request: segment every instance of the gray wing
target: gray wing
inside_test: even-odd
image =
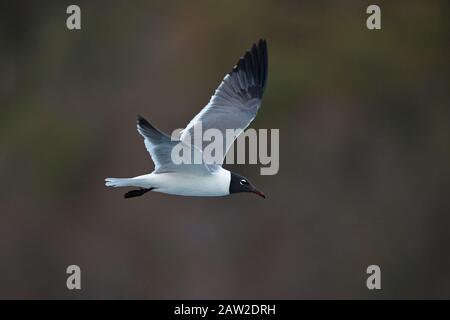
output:
[[[200,164],[177,164],[172,161],[172,151],[174,147],[181,144],[190,149],[191,150],[192,158],[196,155],[200,157],[202,156],[200,150],[194,146],[188,146],[180,141],[172,140],[171,137],[157,129],[141,116],[138,116],[137,127],[138,132],[144,137],[144,141],[146,148],[150,155],[155,165],[154,173],[181,172],[191,172],[197,174],[207,174],[216,169],[214,166],[208,166],[202,163]]]
[[[180,138],[183,142],[191,144],[193,139],[194,129],[201,122],[202,131],[213,128],[217,129],[221,132],[223,137],[226,137],[226,129],[231,129],[236,130],[237,134],[232,141],[224,141],[223,148],[223,155],[225,158],[226,153],[236,138],[250,123],[255,117],[260,107],[262,98],[266,85],[268,69],[268,58],[267,45],[265,40],[260,40],[258,44],[254,44],[251,49],[241,58],[231,72],[227,74],[217,89],[207,105],[194,117],[183,131]],[[203,151],[208,142],[202,142],[202,145],[197,146]]]

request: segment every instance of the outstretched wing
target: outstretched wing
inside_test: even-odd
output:
[[[200,150],[194,146],[188,146],[179,141],[175,141],[171,140],[171,137],[157,129],[141,116],[138,116],[137,127],[138,132],[144,137],[144,141],[146,148],[150,155],[155,165],[154,173],[181,172],[191,172],[197,174],[209,173],[215,169],[213,166],[207,166],[202,163],[198,164],[190,163],[175,164],[172,158],[172,149],[181,144],[186,148],[190,149],[193,158],[195,157],[202,157]]]
[[[180,138],[185,143],[193,144],[194,128],[200,124],[203,132],[208,129],[214,128],[219,130],[224,138],[223,147],[223,157],[225,157],[226,153],[236,138],[250,123],[255,117],[260,107],[263,94],[266,85],[268,69],[268,58],[267,45],[265,40],[260,40],[258,44],[254,44],[250,50],[241,58],[231,72],[227,74],[217,89],[207,105],[194,117],[183,131]],[[237,134],[232,141],[226,141],[226,129],[233,129]],[[208,142],[203,142],[198,146],[202,151]]]

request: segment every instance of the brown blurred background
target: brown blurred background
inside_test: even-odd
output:
[[[110,1],[3,1],[0,11],[0,298],[159,298],[275,298],[450,298],[450,142],[448,1],[375,1],[382,9],[382,31],[369,31],[366,27],[366,8],[372,1]],[[266,200],[245,193],[225,198],[186,198],[153,193],[126,201],[122,196],[126,189],[109,189],[104,186],[105,176],[132,176],[152,171],[153,165],[135,128],[136,114],[141,114],[166,132],[182,127],[204,106],[219,83],[244,51],[262,36],[269,43],[269,80],[262,107],[252,128],[280,128],[280,170],[277,176],[260,176],[258,164],[228,167],[248,177],[269,196]],[[77,3],[82,9],[82,31],[69,31],[66,27],[66,7]],[[82,268],[82,291],[66,290],[66,266],[76,264]],[[366,290],[366,268],[375,263],[382,269],[382,291]]]

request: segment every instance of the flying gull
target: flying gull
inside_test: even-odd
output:
[[[266,85],[268,69],[268,55],[266,41],[262,39],[241,57],[230,73],[226,75],[207,105],[193,118],[182,132],[179,141],[173,140],[166,134],[157,129],[142,117],[138,115],[137,130],[144,138],[144,143],[155,165],[154,172],[131,178],[105,178],[106,186],[113,187],[135,187],[139,188],[128,192],[123,197],[128,198],[140,196],[150,191],[187,196],[224,196],[241,192],[251,192],[265,198],[264,194],[260,191],[246,178],[236,173],[227,170],[222,167],[223,162],[210,164],[203,161],[199,163],[175,163],[172,158],[172,151],[175,146],[182,144],[190,149],[194,156],[198,156],[202,159],[203,144],[198,146],[191,143],[190,137],[194,135],[194,129],[199,122],[204,130],[215,128],[220,131],[225,138],[227,129],[233,129],[240,133],[246,128],[255,117],[260,107],[262,98]],[[224,142],[224,151],[228,151],[234,140]]]

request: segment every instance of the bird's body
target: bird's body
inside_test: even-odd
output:
[[[260,40],[258,44],[253,46],[238,62],[231,72],[227,74],[208,104],[191,120],[181,134],[180,140],[176,141],[153,126],[146,120],[139,116],[137,126],[138,131],[144,138],[145,145],[155,165],[155,169],[152,173],[131,178],[105,178],[106,186],[115,187],[136,187],[140,189],[130,191],[125,194],[125,198],[140,196],[150,191],[186,196],[224,196],[239,192],[252,192],[261,196],[266,197],[250,183],[246,178],[222,168],[223,158],[234,141],[223,140],[223,147],[224,153],[220,163],[206,163],[203,158],[204,147],[203,142],[196,146],[191,139],[198,124],[202,125],[204,129],[214,129],[226,137],[226,130],[231,129],[241,133],[255,117],[259,109],[267,78],[267,67],[268,63],[267,46],[265,40]],[[177,146],[181,146],[188,150],[194,157],[198,156],[201,162],[177,163],[173,158],[173,151]]]
[[[149,189],[153,188],[153,191],[174,195],[191,196],[225,196],[230,194],[229,188],[231,176],[231,172],[225,169],[221,168],[219,170],[207,175],[197,175],[190,173],[178,172],[156,173],[152,173],[127,179],[108,178],[106,185],[109,186],[118,187],[131,186],[145,189]]]

